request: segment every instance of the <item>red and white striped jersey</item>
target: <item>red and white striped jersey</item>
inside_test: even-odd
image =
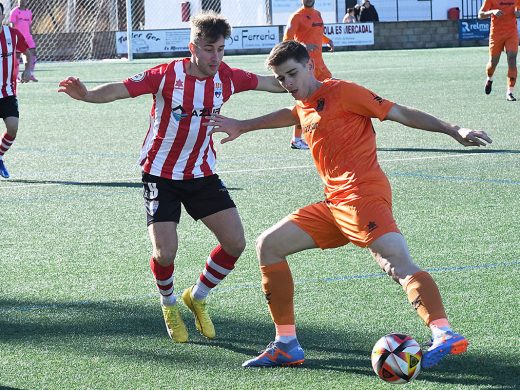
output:
[[[186,65],[190,58],[176,60],[147,70],[123,81],[131,96],[135,97],[145,94],[153,94],[154,100],[150,120],[150,125],[141,150],[140,163],[144,172],[169,179],[178,180],[185,180],[212,175],[215,171],[216,154],[212,138],[207,133],[212,129],[202,125],[204,118],[220,111],[222,105],[235,93],[255,89],[258,83],[257,75],[238,69],[231,68],[222,62],[216,76],[200,79],[185,73]]]
[[[28,48],[25,39],[19,31],[13,28],[6,26],[0,26],[0,75],[1,79],[0,90],[0,98],[17,95],[16,94],[17,73],[18,63],[16,56],[16,52],[25,52]]]

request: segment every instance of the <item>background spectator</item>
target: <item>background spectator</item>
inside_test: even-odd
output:
[[[363,0],[363,1],[360,12],[359,19],[360,22],[377,22],[379,21],[379,17],[376,8],[372,5],[371,4],[369,0]]]

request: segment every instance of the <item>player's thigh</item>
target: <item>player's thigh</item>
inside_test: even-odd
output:
[[[519,38],[518,34],[513,34],[507,38],[504,44],[505,49],[507,54],[508,60],[512,59],[516,60],[516,58],[519,46]]]
[[[237,207],[231,198],[228,190],[217,174],[209,176],[185,181],[181,195],[183,204],[188,214],[195,220],[203,219],[224,210]],[[231,213],[231,218],[235,215]]]
[[[166,179],[145,173],[142,174],[143,194],[144,203],[147,219],[147,226],[157,222],[170,222],[179,223],[181,212],[181,200],[178,189],[178,185],[175,181]]]
[[[7,133],[12,136],[15,136],[17,132],[19,123],[19,117],[18,102],[16,96],[9,96],[4,98],[0,98],[0,116],[4,121],[6,128]]]
[[[201,221],[211,230],[226,252],[234,256],[240,256],[246,246],[243,226],[237,209],[234,207],[232,208],[225,209],[202,218]]]
[[[17,117],[10,116],[3,119],[6,126],[6,132],[11,136],[16,136],[18,130],[19,122],[19,118]]]
[[[509,68],[515,68],[517,65],[517,55],[518,51],[519,39],[518,35],[514,35],[507,40],[505,45],[508,64]]]
[[[262,265],[274,264],[283,260],[289,255],[308,249],[316,248],[317,246],[314,240],[311,236],[288,216],[262,233],[256,240],[256,247],[257,255]]]
[[[498,63],[501,54],[504,50],[505,46],[505,38],[501,36],[490,36],[489,41],[489,54],[492,62]]]
[[[349,243],[349,239],[344,235],[338,227],[330,210],[325,201],[302,207],[286,217],[294,223],[309,236],[311,237],[314,243],[313,247],[317,247],[324,249],[340,247]]]
[[[171,222],[154,222],[147,227],[153,250],[153,256],[160,265],[168,265],[173,263],[175,258],[178,246],[177,223],[169,221]]]
[[[391,203],[388,199],[390,198],[390,193],[385,196],[378,196],[362,198],[352,201],[342,203],[335,205],[329,205],[336,224],[340,228],[342,233],[355,245],[364,248],[368,246],[377,239],[387,233],[392,232],[400,233],[393,216]],[[386,189],[382,187],[383,193]]]
[[[420,270],[413,261],[410,255],[407,243],[402,234],[395,232],[390,232],[383,235],[371,243],[368,248],[370,252],[381,268],[396,281],[402,284],[407,277],[419,271]]]

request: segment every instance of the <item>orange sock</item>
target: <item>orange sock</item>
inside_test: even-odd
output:
[[[290,269],[286,260],[279,263],[260,267],[262,275],[262,289],[267,299],[269,310],[277,331],[277,335],[281,335],[288,336],[295,335],[295,330],[294,305],[293,301],[294,295],[294,285]]]
[[[410,278],[403,286],[409,301],[417,312],[421,319],[429,326],[432,321],[447,318],[438,288],[435,282],[429,273],[425,271],[419,271],[411,276]]]

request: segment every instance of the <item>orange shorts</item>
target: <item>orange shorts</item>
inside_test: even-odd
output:
[[[516,32],[508,35],[501,35],[491,34],[489,40],[489,48],[490,56],[495,57],[500,55],[505,48],[505,52],[518,52],[519,42],[519,36]]]
[[[387,233],[392,232],[400,233],[392,214],[391,203],[382,198],[373,197],[360,199],[337,205],[324,201],[303,207],[287,217],[312,237],[319,248],[323,249],[339,247],[352,242],[355,246],[366,247],[378,238]]]

